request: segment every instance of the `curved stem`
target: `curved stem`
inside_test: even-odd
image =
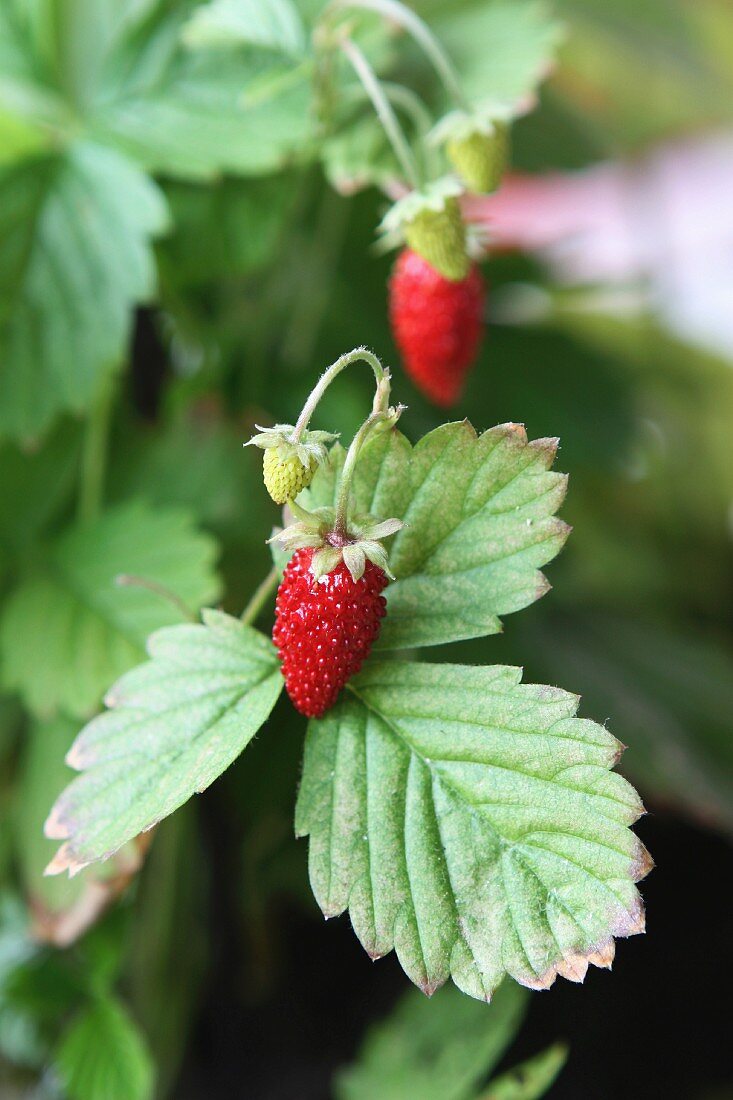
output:
[[[348,506],[353,478],[359,453],[372,429],[375,425],[388,417],[387,411],[381,408],[372,412],[353,438],[344,462],[336,505],[336,512],[333,533],[341,539],[346,539],[348,535],[348,526],[347,522]]]
[[[342,40],[340,44],[342,50],[350,62],[371,100],[375,110],[397,158],[407,178],[413,189],[419,190],[421,183],[419,167],[388,98],[384,92],[380,82],[363,53],[355,43],[348,38]]]
[[[432,176],[436,174],[437,161],[435,148],[428,143],[427,138],[432,126],[432,117],[422,99],[411,89],[401,84],[383,81],[382,86],[388,98],[393,105],[404,112],[410,119],[419,138],[420,161],[423,168],[423,175]]]
[[[389,372],[385,370],[377,356],[364,347],[360,347],[342,355],[332,364],[327,368],[310,394],[296,423],[292,439],[292,443],[298,443],[306,429],[315,409],[326,390],[331,383],[341,371],[352,363],[361,360],[371,366],[374,373],[378,393],[383,393],[386,387],[387,399],[389,395]]]
[[[241,616],[241,622],[246,625],[252,625],[278,583],[279,577],[279,569],[274,565],[271,570],[255,590],[247,604]]]
[[[421,47],[433,65],[447,91],[464,110],[470,111],[471,107],[462,87],[455,68],[442,45],[423,20],[412,10],[398,0],[334,0],[330,10],[347,9],[360,9],[374,11],[399,24],[408,32]]]

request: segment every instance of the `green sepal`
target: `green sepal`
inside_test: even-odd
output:
[[[405,243],[446,279],[457,281],[465,279],[472,263],[467,250],[466,231],[458,201],[464,187],[454,177],[443,177],[421,191],[414,191],[396,202],[382,221],[380,229],[388,243],[395,246]]]

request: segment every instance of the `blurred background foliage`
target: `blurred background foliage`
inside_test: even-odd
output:
[[[131,845],[102,868],[69,881],[41,876],[54,847],[40,831],[48,808],[69,777],[63,754],[116,675],[139,660],[147,633],[185,613],[149,588],[113,583],[120,572],[165,586],[189,610],[217,600],[236,614],[269,565],[264,540],[279,517],[260,489],[257,456],[240,448],[255,422],[293,421],[318,372],[344,350],[365,342],[395,367],[395,394],[411,408],[404,427],[415,439],[442,420],[399,371],[384,308],[390,258],[374,253],[374,229],[387,203],[379,188],[396,174],[378,127],[346,71],[327,135],[312,127],[310,30],[322,5],[314,0],[258,6],[226,0],[208,6],[178,0],[0,0],[0,937],[0,1096],[130,1100],[148,1097],[528,1097],[543,1094],[563,1060],[555,1047],[538,1092],[485,1081],[519,1027],[524,995],[506,991],[489,1010],[444,989],[431,1004],[405,1001],[358,1052],[358,1038],[367,1022],[386,1017],[402,982],[387,962],[374,972],[322,930],[290,822],[300,759],[300,728],[281,704],[243,763],[160,828],[151,845]],[[545,75],[536,108],[514,126],[514,170],[540,179],[577,178],[602,161],[647,185],[645,263],[590,278],[564,263],[562,235],[547,248],[502,245],[484,264],[490,288],[487,340],[459,409],[479,429],[508,420],[525,422],[530,436],[560,435],[559,467],[571,474],[565,517],[575,531],[550,576],[555,591],[492,638],[451,648],[451,659],[524,664],[527,679],[569,686],[629,747],[621,765],[675,839],[673,861],[696,850],[674,832],[683,820],[729,839],[733,833],[732,514],[733,276],[698,289],[710,308],[693,334],[673,323],[685,295],[670,274],[693,266],[652,166],[659,151],[708,139],[733,143],[733,19],[727,0],[557,0],[552,12],[533,0],[428,0],[415,6],[445,42],[472,98],[523,96]],[[444,106],[433,75],[404,36],[373,17],[358,18],[356,34],[381,74],[416,89],[434,113]],[[342,377],[320,406],[317,426],[352,433],[370,397],[367,371]],[[716,1064],[672,1061],[659,1096],[732,1096],[733,1086]],[[630,1080],[572,1077],[574,1053],[552,1096],[634,1096]],[[715,182],[691,172],[686,203],[704,208]],[[699,839],[721,878],[731,870],[728,844]],[[560,1013],[567,1034],[550,1025],[541,1042],[591,1040]],[[690,903],[698,938],[716,908],[703,894]],[[272,1064],[249,1079],[254,1017],[255,1031]],[[715,233],[733,255],[731,221]],[[323,975],[343,965],[353,987]],[[519,1046],[507,1066],[537,1053]],[[695,958],[707,981],[717,964]]]

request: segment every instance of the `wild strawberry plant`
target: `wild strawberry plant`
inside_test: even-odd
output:
[[[613,769],[621,747],[604,727],[577,717],[577,698],[557,688],[525,684],[516,668],[463,663],[467,647],[431,650],[498,634],[504,617],[533,603],[548,590],[542,570],[560,551],[569,530],[556,516],[566,483],[553,469],[555,440],[529,440],[516,423],[477,432],[465,420],[436,427],[434,407],[459,407],[467,384],[473,419],[482,426],[503,415],[563,421],[568,456],[587,453],[616,476],[630,435],[625,401],[610,387],[614,432],[597,433],[573,403],[588,349],[567,378],[556,361],[552,386],[543,387],[545,343],[494,363],[482,261],[491,254],[490,234],[471,220],[472,195],[495,191],[510,161],[514,122],[531,108],[559,30],[536,0],[430,5],[430,27],[399,0],[140,2],[82,0],[67,11],[9,0],[0,9],[0,764],[22,740],[11,844],[35,939],[64,946],[80,939],[150,859],[149,878],[167,884],[167,908],[140,888],[146,975],[154,952],[179,973],[181,889],[202,876],[186,810],[153,840],[152,827],[214,781],[241,754],[246,778],[253,755],[273,744],[267,798],[279,767],[281,724],[309,716],[294,826],[308,840],[312,890],[327,917],[348,910],[358,937],[373,958],[395,949],[410,978],[429,993],[449,978],[477,999],[491,998],[504,973],[534,988],[611,963],[614,937],[641,931],[644,916],[635,886],[649,860],[630,828],[642,806]],[[88,1080],[115,1081],[122,1050],[129,1065],[113,1100],[143,1100],[153,1092],[151,1058],[113,988],[121,967],[101,925],[82,946],[53,1064],[72,1100],[98,1100]],[[610,688],[597,706],[638,726],[654,692],[637,685],[642,667],[651,683],[667,678],[661,635],[582,607],[588,653],[621,666],[626,691]],[[341,356],[301,407],[304,374],[359,339],[387,346],[388,324],[417,399],[408,415],[391,402],[389,372],[364,348]],[[249,442],[262,450],[265,487],[285,512],[271,574],[255,587],[271,516],[237,455],[244,421],[263,423]],[[548,620],[533,629],[540,678],[562,679],[586,654]],[[665,760],[662,783],[724,816],[726,786],[688,753],[682,783]],[[375,395],[370,412],[357,374],[341,407],[330,382],[361,357],[374,369]],[[709,711],[701,684],[726,682],[725,660],[698,657],[693,711]],[[584,493],[592,530],[629,527],[610,492],[594,510]],[[51,869],[76,876],[40,878],[50,852],[39,825],[54,802],[47,833],[62,843]],[[21,965],[55,966],[25,932],[19,933]],[[367,251],[376,234],[376,251],[398,250],[390,279]],[[592,541],[592,566],[606,596],[606,559]],[[531,1095],[541,1095],[559,1062],[551,1053]],[[349,447],[336,443],[336,430],[365,418]],[[170,990],[158,973],[147,985],[148,1006]],[[350,197],[370,185],[381,190],[381,205]],[[497,414],[494,391],[504,386],[513,407]],[[0,933],[22,922],[2,903]],[[55,802],[68,777],[62,758],[82,773]],[[136,371],[122,373],[134,331]],[[681,640],[671,661],[687,669],[687,647]],[[0,1017],[12,1000],[0,972]],[[659,729],[676,725],[651,705]],[[100,1061],[86,1064],[90,1035]],[[628,560],[614,564],[626,585]]]
[[[612,770],[623,747],[603,726],[576,716],[578,699],[561,689],[522,683],[521,669],[501,666],[476,667],[415,660],[416,649],[499,632],[501,617],[533,602],[548,590],[540,569],[560,551],[569,530],[555,515],[565,493],[565,478],[552,470],[555,440],[528,441],[522,427],[509,423],[478,435],[467,422],[442,425],[412,446],[395,425],[403,409],[389,405],[389,375],[372,354],[356,348],[326,372],[306,410],[347,363],[365,357],[378,381],[372,410],[346,452],[336,443],[289,508],[298,521],[276,536],[293,553],[280,583],[274,635],[288,692],[298,709],[310,716],[295,818],[296,834],[310,837],[309,878],[326,917],[348,911],[356,934],[373,959],[395,949],[405,972],[428,994],[450,978],[469,995],[489,1000],[506,974],[532,989],[548,987],[558,974],[580,982],[590,964],[610,966],[615,939],[643,931],[643,909],[635,884],[651,866],[644,847],[629,828],[643,810],[635,791]],[[198,623],[165,627],[149,638],[149,661],[123,676],[106,696],[107,711],[90,721],[74,743],[67,761],[81,772],[58,800],[46,824],[47,835],[63,842],[49,870],[74,872],[110,855],[212,783],[263,727],[284,685],[277,650],[252,624],[281,574],[277,565],[240,619],[209,609]],[[265,446],[266,480],[272,481],[271,454],[289,471],[295,428],[284,425],[280,449]],[[312,475],[309,456],[300,468]]]

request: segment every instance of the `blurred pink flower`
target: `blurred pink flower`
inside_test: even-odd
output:
[[[648,303],[670,330],[682,338],[733,359],[733,135],[722,134],[660,148],[636,163],[603,163],[581,172],[540,176],[510,175],[496,195],[465,199],[466,216],[488,230],[494,247],[518,249],[538,254],[558,283],[616,285],[643,282],[648,290]]]

